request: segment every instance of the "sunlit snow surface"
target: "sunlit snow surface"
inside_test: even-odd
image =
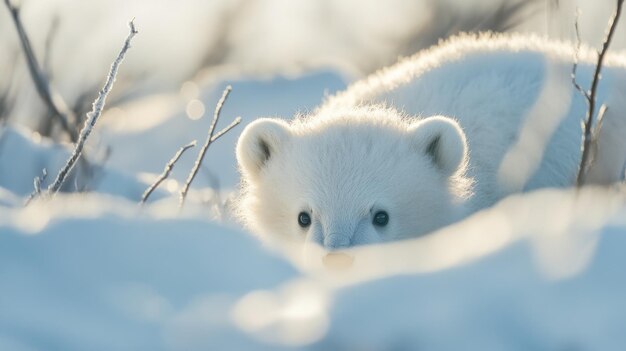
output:
[[[204,207],[190,206],[179,215],[175,202],[159,201],[143,209],[128,200],[102,195],[65,195],[48,202],[35,202],[27,207],[0,207],[0,350],[163,349],[268,349],[287,348],[322,349],[513,349],[518,350],[617,349],[626,344],[623,327],[626,322],[624,266],[626,245],[626,209],[623,191],[592,189],[578,193],[550,190],[509,199],[493,208],[434,234],[410,241],[354,250],[354,270],[334,272],[314,268],[303,271],[240,230],[211,220]]]

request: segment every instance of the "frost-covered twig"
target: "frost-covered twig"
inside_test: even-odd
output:
[[[33,184],[34,182],[34,188],[35,194],[40,194],[41,192],[41,185],[43,181],[47,178],[47,170],[44,168],[42,171],[42,175],[35,178]]]
[[[214,142],[218,139],[237,125],[241,122],[241,117],[237,117],[226,127],[221,130],[213,135],[214,136],[210,139],[210,143]]]
[[[74,166],[76,162],[80,157],[85,144],[95,125],[102,112],[107,97],[112,87],[116,77],[119,66],[123,60],[127,51],[130,47],[131,39],[138,33],[135,28],[133,21],[129,22],[130,32],[126,39],[123,47],[116,58],[111,67],[104,86],[100,91],[98,97],[93,104],[92,111],[88,113],[84,126],[81,130],[79,136],[72,154],[63,168],[61,169],[54,182],[48,187],[47,192],[50,196],[57,193],[63,184],[67,176]]]
[[[20,19],[19,8],[11,3],[11,0],[5,0],[5,3],[10,13],[19,36],[20,41],[26,58],[30,74],[36,87],[37,92],[54,116],[58,119],[61,126],[65,132],[69,135],[72,142],[76,142],[78,136],[75,130],[71,127],[70,123],[76,119],[72,111],[67,106],[61,96],[52,89],[49,82],[41,68],[37,60],[29,40],[28,36]]]
[[[186,150],[190,149],[196,145],[196,139],[190,143],[180,148],[174,156],[166,165],[162,173],[158,178],[144,193],[140,202],[142,204],[144,204],[153,191],[166,179],[168,178],[175,164]]]
[[[35,198],[41,195],[41,185],[45,180],[46,179],[48,174],[46,169],[44,168],[42,171],[42,175],[40,176],[35,177],[33,181],[34,190],[30,195],[26,201],[24,205],[25,206],[26,206]]]
[[[206,153],[211,143],[234,127],[235,126],[240,123],[241,119],[239,116],[228,126],[214,136],[215,127],[218,121],[223,106],[233,87],[228,86],[224,91],[216,107],[211,125],[210,126],[207,138],[185,183],[180,193],[180,202],[179,206],[182,208],[184,204],[189,188],[192,182],[197,174]]]
[[[590,91],[588,94],[588,110],[585,123],[583,142],[582,155],[577,178],[577,185],[579,186],[583,185],[584,180],[588,166],[589,153],[591,148],[592,138],[593,137],[592,132],[593,118],[596,100],[596,96],[598,84],[601,77],[601,71],[604,59],[613,38],[621,13],[624,1],[625,0],[617,0],[617,6],[615,12],[609,22],[609,28],[601,49],[598,53],[598,57]]]
[[[577,81],[576,76],[577,78],[577,71],[579,60],[579,56],[581,44],[581,38],[579,28],[579,21],[580,11],[578,8],[575,15],[574,28],[575,26],[576,44],[574,60],[571,75],[572,83],[574,86],[581,94],[586,100],[589,105],[590,97],[588,92],[583,89]]]

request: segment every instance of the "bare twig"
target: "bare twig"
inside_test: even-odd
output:
[[[46,169],[44,168],[42,171],[42,175],[40,176],[35,177],[33,181],[34,190],[30,195],[26,201],[24,205],[25,206],[27,206],[32,200],[41,195],[41,185],[45,180],[46,179],[48,174]]]
[[[36,194],[40,194],[41,192],[41,186],[42,182],[46,179],[48,174],[46,169],[45,168],[42,170],[42,174],[40,177],[36,177],[34,180],[34,187]]]
[[[237,125],[241,122],[241,117],[237,117],[226,127],[221,130],[217,133],[216,132],[210,140],[210,144],[214,142],[218,139]]]
[[[11,3],[11,0],[4,0],[5,3],[10,13],[19,36],[20,40],[27,62],[30,74],[36,87],[36,89],[40,97],[52,112],[59,122],[64,131],[68,134],[72,142],[76,141],[78,137],[77,133],[71,126],[71,121],[75,121],[75,117],[72,111],[66,107],[67,105],[59,94],[54,91],[50,85],[49,81],[40,66],[33,51],[32,46],[20,18],[19,8]]]
[[[60,19],[57,13],[54,16],[46,37],[43,62],[43,67],[44,71],[48,73],[48,78],[51,79],[52,72],[51,67],[52,54],[53,44],[57,36],[60,25]]]
[[[574,59],[574,63],[572,67],[571,78],[574,86],[583,96],[586,100],[588,105],[590,100],[590,96],[588,92],[583,89],[577,81],[576,77],[577,75],[577,71],[579,59],[579,55],[581,44],[581,38],[579,28],[579,23],[580,11],[578,8],[575,14],[575,22],[574,22],[576,38],[576,46]]]
[[[604,59],[610,45],[618,23],[619,21],[624,0],[617,0],[617,6],[615,12],[609,21],[609,28],[601,49],[598,53],[598,57],[593,78],[588,101],[589,103],[584,132],[584,137],[581,161],[577,178],[577,185],[580,186],[583,184],[588,166],[588,162],[590,147],[592,140],[592,132],[593,118],[596,100],[596,94],[599,81],[601,77],[601,71]]]
[[[598,111],[598,115],[596,124],[592,131],[588,161],[589,164],[593,164],[594,160],[597,155],[598,151],[598,147],[601,130],[602,130],[603,118],[608,108],[606,104],[602,104]]]
[[[594,132],[599,132],[599,131],[601,128],[603,122],[603,118],[605,114],[608,109],[608,106],[604,104],[602,106],[601,104],[598,114],[598,120],[596,124],[596,128],[593,129],[595,129]]]
[[[175,164],[180,158],[185,151],[195,146],[196,144],[196,139],[190,143],[180,148],[178,151],[170,160],[166,165],[163,171],[156,181],[145,191],[140,202],[142,205],[146,202],[148,198],[151,194],[164,180],[168,178]]]
[[[241,117],[236,118],[230,125],[213,137],[215,127],[219,119],[221,111],[226,100],[232,89],[229,85],[224,91],[216,107],[213,119],[209,129],[208,136],[185,183],[180,193],[180,208],[183,207],[189,188],[192,182],[197,174],[206,153],[211,143],[215,140],[241,122]]]
[[[171,162],[173,168],[174,163],[181,157],[183,152],[187,149],[196,145],[195,139],[192,143],[180,149],[178,153],[172,158],[166,167],[164,171],[169,170],[165,178],[161,179],[163,177],[163,173],[157,181],[159,184],[156,184],[155,188],[165,179],[169,177],[169,173],[171,169],[167,170]],[[241,118],[238,117],[226,127],[221,130],[217,133],[215,133],[211,139],[210,143],[214,142],[241,122]],[[146,201],[149,194],[144,193],[145,201],[142,197],[142,203]],[[153,189],[149,192],[152,192],[154,189]],[[148,192],[149,188],[146,192]]]
[[[104,86],[100,91],[98,97],[93,104],[92,111],[87,114],[87,119],[80,133],[72,154],[68,160],[65,166],[61,169],[54,182],[48,187],[47,191],[49,195],[53,195],[57,193],[63,184],[67,176],[74,166],[76,162],[80,157],[85,143],[97,121],[100,116],[106,101],[106,98],[112,87],[116,77],[119,66],[123,60],[133,38],[138,33],[135,27],[133,21],[129,22],[130,32],[122,48],[111,67]]]

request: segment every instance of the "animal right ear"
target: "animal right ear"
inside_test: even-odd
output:
[[[284,121],[278,119],[262,118],[251,123],[245,128],[240,137],[237,144],[236,151],[237,160],[242,171],[248,176],[257,177],[270,158],[282,149],[289,138],[290,133],[288,124]]]
[[[413,124],[409,129],[415,144],[420,151],[431,159],[433,163],[444,175],[449,176],[460,170],[464,169],[467,163],[468,146],[465,134],[458,123],[450,118],[439,116],[434,116],[422,120]]]

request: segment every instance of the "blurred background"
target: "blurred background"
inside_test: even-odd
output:
[[[111,169],[150,181],[179,147],[194,139],[203,140],[217,99],[227,84],[233,85],[233,92],[223,111],[222,126],[237,116],[243,116],[243,125],[260,116],[281,116],[286,118],[310,111],[328,95],[346,87],[351,82],[459,32],[491,31],[504,32],[528,32],[574,41],[574,21],[576,9],[581,11],[579,22],[582,40],[596,46],[600,43],[615,1],[555,0],[350,0],[339,1],[321,0],[292,1],[288,0],[112,0],[108,1],[44,0],[12,0],[20,9],[20,15],[39,62],[52,85],[77,117],[73,127],[80,127],[128,31],[127,22],[134,18],[139,32],[123,64],[99,125],[89,143],[88,158]],[[0,14],[0,122],[35,133],[34,138],[48,137],[57,142],[68,140],[38,95],[29,73],[13,22],[7,9],[2,7]],[[212,146],[195,186],[228,189],[236,185],[238,179],[233,149],[242,125]],[[23,181],[10,180],[6,170],[0,172],[0,185],[22,195],[32,191],[32,178],[40,173],[47,161],[28,154],[20,162],[33,165],[24,167]],[[193,161],[193,157],[183,157],[166,188],[175,192]],[[626,48],[626,26],[622,22],[612,48],[617,51]],[[98,177],[90,177],[89,183],[78,187],[86,190],[100,187]],[[136,198],[140,192],[130,190],[129,197]],[[128,193],[117,188],[116,193]]]

